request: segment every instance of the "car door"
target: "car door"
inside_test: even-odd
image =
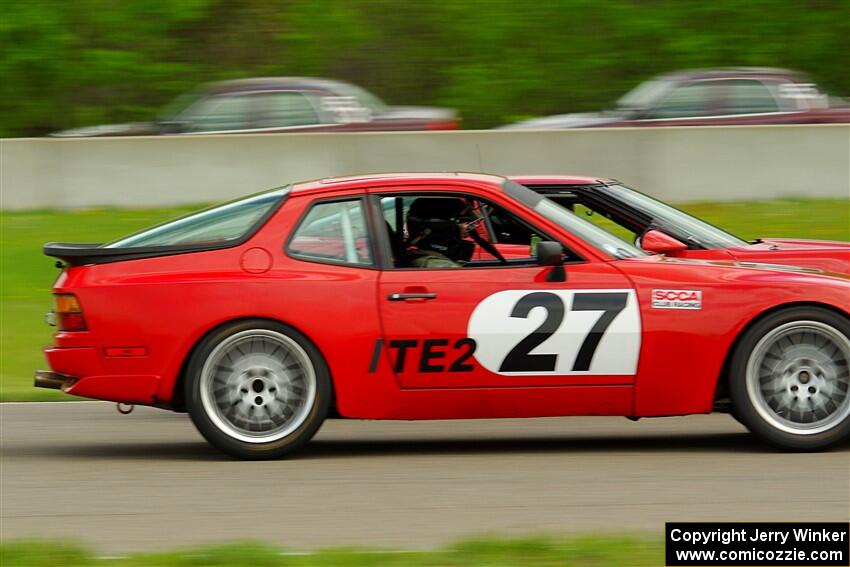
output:
[[[378,301],[384,337],[376,345],[374,363],[389,365],[402,389],[633,384],[640,347],[640,315],[635,293],[628,279],[617,268],[598,258],[583,257],[566,248],[565,278],[552,277],[555,268],[537,265],[530,241],[528,257],[508,259],[505,265],[496,261],[472,262],[461,268],[421,269],[387,263],[379,276]],[[528,224],[539,241],[553,240],[553,236],[534,225],[533,221],[497,205],[498,214],[509,214]],[[373,196],[373,212],[386,211],[379,201],[416,194],[409,191],[382,191]],[[380,228],[388,227],[382,238],[387,241],[389,231],[404,231],[404,226],[393,226],[385,216],[385,223],[375,223]],[[435,191],[442,196],[456,193]]]
[[[178,119],[181,124],[181,132],[188,134],[195,134],[228,133],[247,130],[253,128],[253,106],[251,97],[241,93],[234,93],[208,96],[200,99],[179,115]]]
[[[709,80],[697,80],[678,85],[654,104],[652,108],[646,110],[640,118],[631,124],[638,126],[647,126],[704,125],[713,124],[717,119],[722,99],[721,87],[717,81]]]

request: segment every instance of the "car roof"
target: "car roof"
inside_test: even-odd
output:
[[[497,175],[469,172],[420,172],[416,173],[378,173],[350,176],[326,178],[292,184],[292,192],[300,194],[307,193],[349,189],[353,191],[366,187],[417,185],[436,183],[443,185],[467,186],[472,185],[480,187],[495,189],[499,188],[506,179]]]
[[[665,80],[682,81],[703,79],[763,77],[779,78],[796,82],[809,82],[808,78],[802,73],[797,71],[779,68],[765,67],[728,67],[726,68],[715,68],[682,70],[658,76],[657,79]]]
[[[327,79],[307,77],[257,77],[215,82],[205,85],[204,89],[211,93],[216,93],[265,90],[315,90],[337,92],[341,90],[345,90],[348,84],[341,81]]]
[[[606,178],[585,176],[563,175],[511,175],[507,178],[524,185],[595,185],[611,183],[613,180]]]

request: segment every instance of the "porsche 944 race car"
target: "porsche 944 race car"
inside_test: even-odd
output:
[[[790,265],[850,274],[850,242],[826,241],[781,238],[763,238],[749,242],[645,194],[630,188],[617,181],[601,178],[565,176],[516,176],[511,178],[571,210],[581,209],[588,215],[598,214],[613,222],[631,236],[637,246],[647,251],[674,257]],[[508,241],[514,236],[507,227],[501,235],[502,241]]]
[[[850,436],[850,282],[846,275],[791,268],[777,269],[650,255],[512,180],[481,174],[390,174],[293,184],[218,206],[100,245],[51,243],[44,250],[64,267],[54,286],[56,335],[45,353],[51,370],[36,372],[35,384],[80,396],[187,411],[200,433],[215,447],[241,458],[276,458],[299,448],[314,435],[326,417],[404,420],[589,415],[620,415],[634,418],[728,411],[762,439],[787,450],[820,450]],[[524,226],[528,241],[500,243],[499,226]]]

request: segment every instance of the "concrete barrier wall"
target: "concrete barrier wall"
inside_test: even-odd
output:
[[[482,171],[500,174],[573,174],[612,177],[661,198],[672,201],[769,199],[787,197],[850,197],[850,125],[793,125],[789,126],[596,129],[559,131],[475,131],[410,133],[207,135],[125,138],[57,139],[0,139],[0,185],[3,209],[111,206],[153,206],[218,201],[295,181],[329,176],[392,171]]]

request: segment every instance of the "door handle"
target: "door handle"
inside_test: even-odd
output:
[[[421,293],[392,293],[388,294],[387,299],[390,301],[421,300],[431,300],[437,298],[437,293],[432,293],[425,292]]]

